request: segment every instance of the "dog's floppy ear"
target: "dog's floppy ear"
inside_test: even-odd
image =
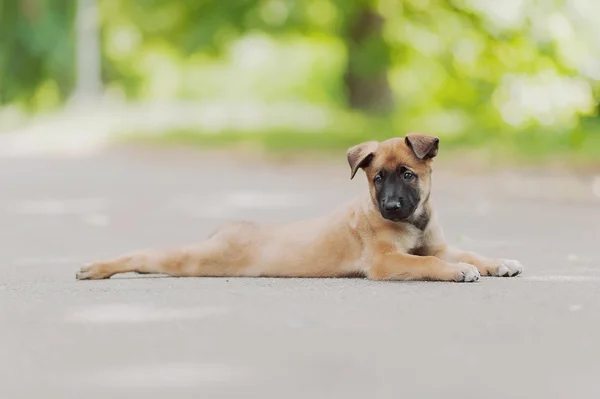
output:
[[[351,170],[351,178],[352,180],[359,168],[363,168],[368,166],[372,160],[374,153],[377,149],[379,144],[377,141],[369,141],[357,145],[350,148],[347,152],[347,157]]]
[[[417,133],[408,133],[405,137],[405,142],[407,146],[411,149],[416,157],[422,160],[434,158],[437,155],[439,147],[439,138],[435,136]]]

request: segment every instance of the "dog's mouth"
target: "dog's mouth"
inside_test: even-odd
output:
[[[395,222],[404,222],[408,220],[412,216],[416,210],[416,207],[412,207],[409,209],[402,209],[395,211],[387,211],[380,207],[380,212],[383,218]]]

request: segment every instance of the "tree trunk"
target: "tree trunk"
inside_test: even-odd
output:
[[[101,48],[100,41],[98,0],[77,0],[76,29],[76,60],[77,80],[74,98],[77,100],[95,100],[101,93],[102,89],[101,66]]]
[[[385,113],[391,111],[394,106],[394,100],[387,76],[387,72],[389,65],[389,50],[382,36],[383,17],[374,11],[366,8],[358,12],[350,27],[347,38],[347,64],[345,76],[345,82],[349,107],[370,113]]]

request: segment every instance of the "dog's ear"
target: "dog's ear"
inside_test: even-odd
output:
[[[405,137],[405,142],[407,146],[411,149],[416,157],[422,160],[434,158],[437,155],[439,147],[439,138],[435,136],[431,135],[422,134],[416,133],[408,133]]]
[[[350,148],[347,152],[347,157],[351,170],[351,178],[352,180],[359,168],[364,168],[368,166],[372,160],[375,152],[377,150],[379,143],[376,141],[369,141],[357,145]]]

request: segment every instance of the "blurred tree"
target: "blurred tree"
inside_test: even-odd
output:
[[[37,102],[44,102],[48,105],[58,105],[61,97],[65,98],[72,90],[74,83],[74,71],[73,24],[75,8],[74,0],[0,0],[0,103],[19,102],[32,105]]]
[[[373,112],[389,111],[393,109],[393,98],[387,77],[387,72],[390,65],[389,48],[382,35],[384,19],[376,10],[374,0],[237,0],[233,1],[213,0],[156,0],[134,1],[105,0],[103,7],[107,11],[104,23],[110,24],[117,8],[120,15],[126,15],[140,31],[144,41],[166,38],[185,53],[200,51],[218,53],[226,48],[229,43],[244,34],[258,31],[273,34],[323,34],[337,36],[345,43],[347,51],[347,66],[344,77],[347,94],[347,103],[350,107]]]
[[[382,36],[382,30],[384,21],[383,17],[367,4],[363,4],[349,19],[349,29],[345,29],[342,36],[347,48],[347,66],[344,78],[347,90],[348,105],[353,108],[369,111],[382,112],[391,111],[394,106],[393,95],[388,80],[387,73],[390,65],[388,45]]]

